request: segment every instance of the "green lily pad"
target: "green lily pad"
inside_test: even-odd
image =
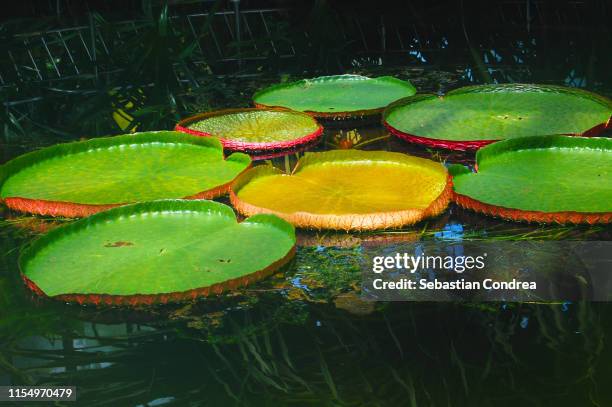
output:
[[[83,216],[122,204],[161,199],[192,198],[211,198],[227,192],[230,182],[250,165],[250,159],[246,154],[236,153],[224,160],[222,147],[218,139],[201,137],[166,131],[93,139],[88,141],[56,145],[18,157],[0,168],[0,197],[10,208],[40,214],[68,216]]]
[[[133,305],[182,301],[234,289],[265,277],[284,264],[292,257],[296,240],[293,226],[273,215],[256,215],[238,224],[231,207],[216,202],[200,200],[162,200],[118,207],[55,229],[37,240],[23,252],[20,261],[22,276],[30,288],[39,294],[67,302],[119,305]]]
[[[455,171],[453,179],[455,199],[460,205],[489,214],[517,220],[566,223],[608,223],[612,218],[612,139],[557,136],[543,136],[508,140],[496,143],[479,150],[477,154],[478,173]]]
[[[416,90],[411,83],[391,77],[370,78],[358,75],[339,75],[305,79],[294,82],[275,85],[257,92],[253,97],[256,107],[283,107],[312,114],[316,117],[343,117],[360,116],[379,113],[390,103],[402,98],[416,94]]]
[[[458,89],[450,92],[444,97],[433,95],[420,95],[402,100],[388,107],[384,114],[384,122],[391,132],[410,141],[436,147],[460,148],[463,143],[466,148],[477,148],[494,141],[503,139],[557,134],[580,135],[605,128],[612,115],[612,101],[606,98],[586,91],[556,86],[515,84],[472,86]]]
[[[241,109],[230,109],[205,113],[188,118],[178,123],[175,130],[200,136],[214,136],[219,138],[225,148],[240,151],[255,151],[293,148],[300,145],[314,141],[322,135],[323,129],[313,117],[301,112],[276,109],[266,109],[245,108]]]

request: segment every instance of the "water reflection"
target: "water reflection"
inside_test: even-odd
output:
[[[502,397],[522,405],[543,394],[558,405],[567,405],[565,387],[572,385],[571,401],[581,401],[588,395],[598,400],[604,399],[603,389],[595,392],[589,382],[604,380],[606,370],[594,369],[596,360],[610,357],[604,332],[610,327],[609,309],[588,304],[552,305],[469,306],[393,303],[381,305],[360,304],[349,294],[341,294],[332,305],[262,298],[256,306],[224,312],[217,320],[191,309],[183,312],[190,316],[151,325],[80,323],[53,339],[37,336],[2,346],[3,363],[14,370],[2,377],[3,384],[26,381],[53,384],[71,383],[79,387],[79,405],[143,405],[154,400],[165,400],[170,405],[274,405],[377,404],[386,406],[401,405],[411,398],[418,403],[447,404],[451,398],[455,405],[485,405]],[[516,366],[521,366],[521,374],[516,374]]]
[[[255,162],[282,158],[293,155],[297,156],[301,153],[307,151],[311,151],[317,147],[321,143],[321,139],[319,139],[309,143],[300,146],[296,148],[280,150],[268,151],[257,151],[248,153],[253,161]]]
[[[30,297],[18,279],[17,258],[21,246],[63,221],[3,213],[0,231],[0,384],[73,384],[79,388],[79,405],[372,405],[529,405],[540,399],[551,405],[607,405],[612,398],[607,383],[612,372],[603,361],[611,359],[612,308],[607,304],[583,303],[536,304],[504,303],[391,303],[364,301],[361,297],[361,267],[365,252],[390,253],[415,242],[449,241],[465,252],[465,243],[474,240],[611,240],[611,227],[553,226],[514,223],[494,219],[451,205],[443,215],[404,229],[375,233],[299,231],[296,259],[273,277],[239,292],[194,303],[130,310],[74,307]],[[327,129],[322,142],[307,151],[341,148],[399,151],[448,163],[473,164],[473,153],[428,150],[390,137],[380,125],[351,125]],[[465,83],[462,69],[446,72],[399,67],[396,71],[412,78],[422,91],[443,92]],[[294,150],[277,157],[261,157],[289,173],[303,152]],[[524,254],[552,267],[564,257],[533,253]],[[509,59],[502,51],[490,52],[491,64],[501,63]],[[497,271],[502,275],[521,273],[506,264]],[[520,70],[511,77],[522,79]]]
[[[0,358],[2,362],[2,383],[77,384],[81,405],[140,405],[155,400],[171,405],[199,404],[206,405],[308,405],[365,403],[393,406],[413,397],[418,403],[447,403],[450,396],[456,405],[485,405],[500,396],[519,404],[543,394],[565,406],[565,386],[573,385],[572,396],[578,404],[588,396],[600,400],[606,396],[577,378],[584,377],[597,382],[605,380],[605,370],[595,368],[596,362],[610,357],[608,339],[612,321],[609,306],[585,303],[541,305],[434,304],[384,303],[364,302],[357,294],[361,277],[359,261],[364,247],[383,250],[388,246],[368,237],[337,233],[329,240],[313,231],[300,236],[305,246],[300,248],[295,262],[289,268],[266,281],[229,298],[148,310],[99,310],[30,301],[13,277],[15,255],[3,257],[2,290]],[[387,235],[401,245],[419,238],[460,240],[466,231],[459,229],[455,218],[430,231],[410,230]],[[337,235],[346,236],[350,245]],[[514,386],[502,385],[511,380]]]

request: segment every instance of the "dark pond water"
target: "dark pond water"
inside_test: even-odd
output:
[[[451,206],[443,216],[401,231],[362,234],[298,232],[299,247],[295,260],[272,278],[238,293],[191,304],[130,311],[83,308],[35,300],[20,285],[16,263],[20,247],[61,221],[27,217],[5,212],[0,229],[0,384],[34,384],[77,385],[80,406],[233,405],[276,406],[293,405],[426,406],[612,406],[612,306],[607,303],[423,303],[415,302],[373,303],[359,299],[360,265],[364,247],[380,250],[420,239],[433,241],[473,239],[610,240],[611,228],[526,225],[495,220]],[[312,151],[352,145],[358,148],[400,151],[449,162],[472,163],[473,155],[432,151],[407,145],[390,137],[380,126],[326,130],[325,140]],[[420,91],[445,91],[470,81],[465,70],[399,69],[386,72],[411,78]],[[301,152],[273,159],[274,164],[289,171]],[[16,144],[4,151],[4,160],[34,146]],[[596,90],[610,95],[612,88],[599,83]],[[550,80],[555,83],[568,84],[563,80]]]

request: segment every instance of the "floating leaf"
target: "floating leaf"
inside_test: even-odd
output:
[[[243,109],[231,109],[206,113],[188,118],[178,123],[175,130],[199,136],[214,136],[219,138],[225,148],[233,150],[246,151],[271,150],[293,148],[300,145],[312,142],[322,136],[323,128],[310,115],[300,112],[276,109],[264,109],[247,108]]]
[[[558,134],[575,135],[594,135],[611,125],[612,109],[612,101],[606,98],[586,91],[556,86],[515,84],[472,86],[458,89],[450,92],[444,97],[433,95],[419,95],[401,100],[389,106],[383,114],[383,123],[394,135],[411,142],[428,146],[460,150],[476,149],[501,139]]]
[[[453,179],[456,202],[461,206],[491,215],[513,220],[564,223],[609,223],[612,219],[612,139],[557,136],[544,136],[508,140],[496,143],[477,151],[478,173],[456,173]]]
[[[439,163],[403,154],[379,151],[334,150],[326,152],[308,154],[298,162],[292,175],[286,175],[272,166],[259,166],[241,175],[234,183],[230,195],[233,204],[242,214],[273,213],[300,227],[311,228],[366,230],[389,228],[412,224],[426,217],[437,215],[445,209],[450,198],[451,189],[446,169]]]
[[[238,224],[231,207],[216,202],[200,200],[163,200],[124,206],[99,213],[53,230],[37,240],[21,254],[20,265],[24,281],[36,293],[66,302],[118,305],[131,305],[176,302],[231,290],[262,279],[287,262],[294,254],[295,232],[290,224],[272,215],[256,215]]]
[[[173,132],[165,131],[94,139],[82,142],[61,144],[23,155],[0,167],[0,197],[11,209],[46,215],[73,217],[84,216],[122,204],[161,199],[192,198],[212,198],[226,193],[232,180],[250,165],[250,157],[241,153],[236,153],[224,159],[221,143],[213,138],[204,138]]]
[[[253,97],[256,107],[282,107],[305,112],[320,118],[353,118],[379,114],[390,103],[402,98],[416,94],[416,90],[409,82],[388,76],[373,78],[357,75],[339,75],[335,76],[325,76],[312,79],[305,79],[290,83],[277,84],[257,92]]]

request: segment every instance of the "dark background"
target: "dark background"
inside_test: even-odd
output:
[[[316,75],[350,73],[373,75],[389,74],[418,82],[423,72],[440,85],[418,90],[440,92],[469,83],[537,82],[579,87],[609,95],[612,87],[611,1],[521,0],[473,1],[333,1],[177,0],[168,2],[139,0],[110,1],[40,0],[7,3],[0,10],[0,96],[5,103],[0,115],[6,143],[44,134],[44,139],[88,137],[138,130],[171,128],[178,119],[192,113],[223,107],[249,105],[252,92],[271,83]],[[110,114],[125,116],[121,125]]]
[[[486,406],[612,406],[612,310],[609,303],[411,303],[364,304],[353,290],[361,282],[362,247],[379,248],[382,254],[404,241],[445,239],[458,240],[610,240],[611,227],[522,224],[499,220],[451,206],[443,216],[401,231],[381,235],[299,232],[302,243],[290,268],[240,296],[182,306],[139,310],[92,309],[33,301],[24,288],[16,266],[20,247],[62,221],[4,213],[0,222],[0,385],[77,385],[79,405],[90,406]],[[0,163],[25,152],[63,141],[152,129],[171,129],[179,118],[206,110],[250,105],[252,92],[273,83],[326,74],[392,75],[412,82],[420,92],[443,92],[472,83],[532,82],[579,87],[612,96],[611,5],[606,1],[298,1],[241,1],[236,14],[235,3],[211,1],[152,2],[133,0],[112,1],[40,0],[3,2],[0,11]],[[352,132],[329,129],[322,147],[331,148],[350,133],[370,143],[366,148],[399,151],[445,161],[444,152],[421,149],[390,137],[380,125]],[[287,171],[297,157],[293,153],[274,163]],[[456,155],[449,162],[465,162]]]

